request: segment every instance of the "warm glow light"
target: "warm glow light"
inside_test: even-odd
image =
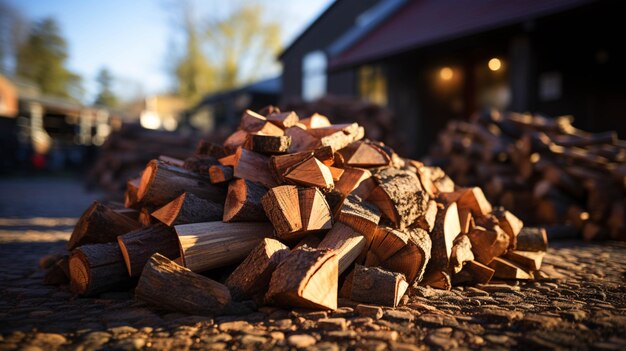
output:
[[[445,81],[451,80],[453,77],[453,70],[449,67],[442,67],[439,73],[441,79]]]
[[[489,60],[488,65],[488,66],[491,71],[497,71],[501,68],[502,64],[499,58],[493,58]]]

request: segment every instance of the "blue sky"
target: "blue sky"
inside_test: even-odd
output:
[[[104,66],[108,67],[119,80],[116,90],[127,97],[144,93],[149,94],[165,91],[170,85],[170,78],[167,73],[168,55],[174,35],[174,24],[170,12],[178,6],[178,2],[174,0],[7,0],[9,4],[16,8],[27,18],[33,20],[48,16],[56,17],[69,44],[69,67],[83,76],[88,91],[87,98],[93,96],[95,88],[93,81],[99,69]],[[283,46],[287,45],[330,4],[333,0],[260,0],[268,13],[282,24],[283,36]],[[192,2],[199,15],[222,10],[233,3],[225,0],[197,0]]]

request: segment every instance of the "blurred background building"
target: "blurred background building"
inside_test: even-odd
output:
[[[478,110],[490,108],[530,111],[550,115],[573,114],[576,118],[576,126],[591,131],[617,130],[623,138],[626,134],[626,71],[620,35],[622,31],[620,3],[613,1],[565,0],[526,1],[504,0],[461,1],[443,0],[337,0],[279,56],[283,66],[283,102],[301,99],[312,100],[327,94],[358,97],[390,108],[396,116],[396,128],[404,133],[414,157],[423,155],[431,143],[435,142],[438,131],[452,118],[466,118]]]

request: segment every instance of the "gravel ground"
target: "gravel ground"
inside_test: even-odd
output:
[[[474,287],[456,287],[451,292],[424,288],[411,289],[400,307],[392,309],[358,305],[342,300],[338,311],[326,312],[263,307],[245,316],[193,316],[154,310],[134,300],[128,291],[105,293],[93,298],[76,298],[65,288],[50,287],[42,284],[43,273],[38,267],[39,257],[62,249],[76,218],[94,197],[70,181],[56,180],[0,181],[0,350],[94,350],[189,350],[259,349],[364,350],[478,349],[575,349],[626,350],[626,243],[589,244],[580,242],[552,243],[543,265],[553,275],[550,281],[511,284],[498,283]]]

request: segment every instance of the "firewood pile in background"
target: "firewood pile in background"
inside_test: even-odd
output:
[[[138,124],[124,124],[120,130],[113,131],[99,149],[98,157],[86,176],[86,185],[91,188],[96,187],[106,192],[115,194],[123,192],[128,179],[135,177],[137,173],[142,171],[148,161],[164,154],[183,159],[193,151],[199,137],[192,135],[184,135],[180,133],[145,129]]]
[[[367,304],[397,306],[404,294],[417,284],[446,289],[458,284],[486,284],[492,281],[549,279],[550,273],[540,266],[547,247],[546,232],[541,228],[526,227],[512,212],[491,205],[480,187],[459,187],[439,168],[401,157],[385,144],[364,138],[364,128],[357,123],[331,124],[328,118],[317,113],[302,119],[294,112],[282,112],[270,106],[257,113],[248,110],[243,114],[239,127],[221,146],[202,141],[194,155],[182,160],[166,155],[150,161],[141,174],[128,182],[124,205],[93,203],[81,217],[68,242],[68,255],[60,257],[44,276],[48,284],[68,283],[78,295],[92,295],[109,290],[135,286],[135,297],[161,309],[198,314],[240,313],[246,311],[251,303],[322,309],[336,309],[340,297]]]
[[[493,113],[474,115],[469,121],[451,121],[439,135],[439,142],[433,146],[430,154],[425,163],[442,167],[460,186],[479,186],[484,189],[488,199],[515,212],[527,223],[545,225],[550,238],[581,237],[586,240],[601,239],[626,240],[626,141],[618,139],[615,132],[591,133],[575,128],[571,116],[552,118],[526,114],[506,113]]]

